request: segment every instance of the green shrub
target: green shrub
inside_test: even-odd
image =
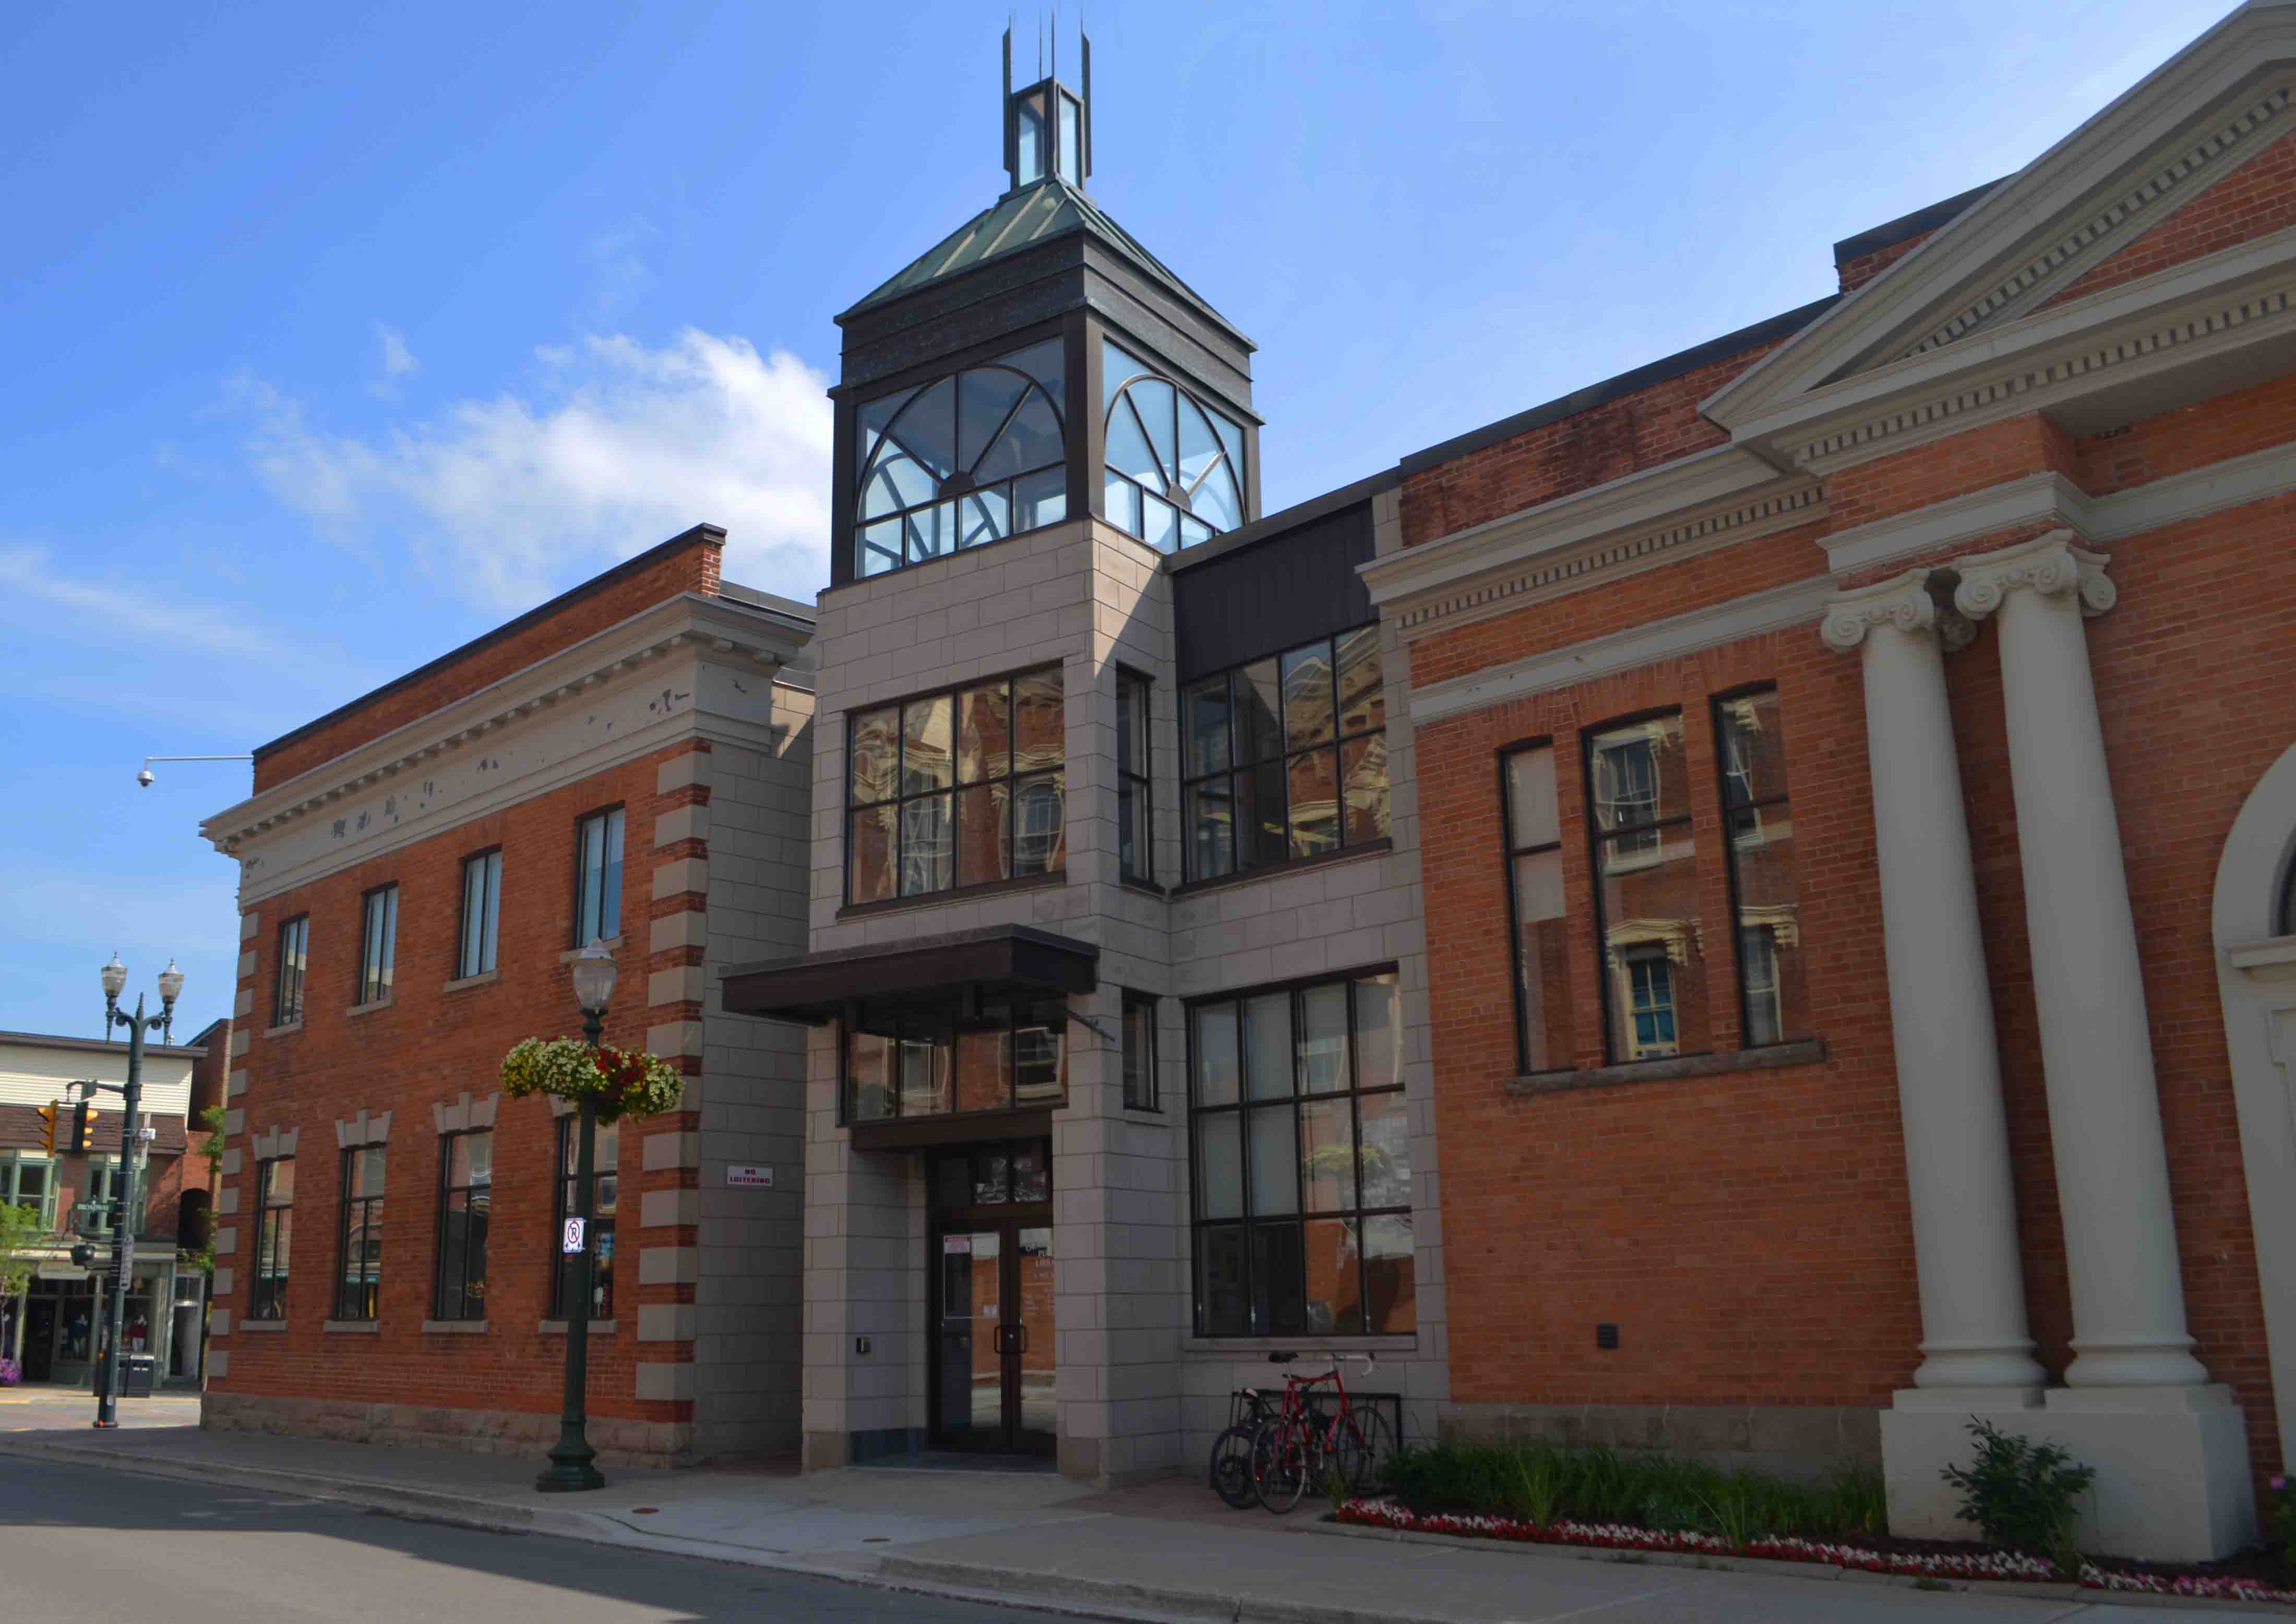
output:
[[[1976,1524],[1989,1542],[2049,1559],[2068,1578],[2078,1577],[2080,1558],[2073,1542],[2079,1499],[2096,1475],[2094,1467],[2074,1464],[2069,1452],[2053,1444],[2036,1444],[2021,1435],[2004,1433],[1981,1418],[1973,1417],[1967,1430],[1977,1442],[1977,1454],[1970,1467],[1947,1466],[1941,1477],[1964,1495],[1957,1514]]]

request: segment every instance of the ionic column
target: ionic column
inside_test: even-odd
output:
[[[1949,609],[1941,614],[1928,587],[1929,570],[1917,570],[1831,601],[1820,633],[1835,650],[1861,649],[1887,968],[1923,1334],[1916,1387],[2038,1389],[2045,1379],[2028,1334],[2005,1122],[1970,845],[1947,696],[1940,640],[1968,629]]]
[[[2059,1202],[2062,1213],[2077,1355],[2065,1375],[2072,1388],[2201,1384],[2210,1378],[2190,1351],[2142,976],[2114,804],[2082,621],[2115,602],[2103,557],[2072,544],[2071,532],[2061,531],[1960,562],[1955,604],[1970,618],[1997,615],[2008,746]]]

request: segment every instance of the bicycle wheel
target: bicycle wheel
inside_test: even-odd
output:
[[[1252,1479],[1252,1449],[1256,1428],[1238,1424],[1224,1431],[1216,1441],[1210,1457],[1210,1484],[1221,1499],[1234,1509],[1250,1509],[1258,1500]]]
[[[1260,1504],[1272,1514],[1285,1514],[1298,1505],[1310,1475],[1310,1431],[1295,1419],[1279,1418],[1263,1424],[1254,1435],[1250,1457],[1250,1474],[1253,1489]]]
[[[1372,1489],[1395,1446],[1393,1428],[1385,1411],[1366,1406],[1353,1408],[1340,1424],[1334,1440],[1334,1465],[1349,1492],[1362,1494]]]

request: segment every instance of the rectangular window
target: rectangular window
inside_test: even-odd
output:
[[[575,947],[579,948],[594,941],[619,938],[621,930],[620,913],[624,844],[624,812],[619,806],[586,816],[578,824]]]
[[[1586,755],[1608,1058],[1614,1063],[1709,1050],[1702,926],[1681,714],[1673,714],[1599,730],[1587,735]]]
[[[56,1185],[54,1163],[35,1152],[0,1152],[0,1204],[27,1208],[36,1213],[44,1229],[53,1229],[55,1219]]]
[[[378,1317],[386,1157],[382,1146],[344,1150],[341,1156],[338,1245],[339,1268],[333,1317],[340,1321],[373,1320]]]
[[[1188,880],[1206,879],[1364,845],[1389,835],[1389,790],[1379,628],[1372,624],[1191,684],[1181,692],[1182,815]]]
[[[389,998],[392,990],[398,887],[395,883],[367,892],[364,899],[360,967],[355,1002],[362,1006]]]
[[[846,1037],[845,1121],[851,1123],[1023,1108],[1065,1102],[1067,1006],[1062,1001],[986,1000],[973,1014],[955,1003],[866,1011]]]
[[[1128,993],[1124,997],[1121,1062],[1124,1106],[1150,1112],[1160,1109],[1157,1065],[1156,1026],[1158,1002],[1154,998]]]
[[[1191,1010],[1190,1081],[1196,1333],[1207,1336],[1403,1334],[1415,1330],[1409,1114],[1403,1084],[1398,978],[1384,972],[1195,1005]]]
[[[1056,667],[855,714],[849,721],[847,901],[856,905],[1065,871],[1065,727],[1062,671]]]
[[[112,1204],[124,1201],[127,1184],[117,1155],[91,1155],[86,1160],[86,1179],[82,1196],[82,1204],[89,1210],[86,1229],[95,1235],[110,1236],[117,1230],[119,1215]]]
[[[1733,903],[1736,912],[1742,1044],[1750,1048],[1797,1041],[1812,1035],[1805,992],[1794,850],[1794,828],[1787,793],[1785,754],[1776,692],[1767,690],[1718,701],[1716,714]]]
[[[254,1276],[248,1318],[262,1320],[284,1319],[291,1251],[294,1163],[292,1158],[275,1158],[257,1163],[256,1206],[258,1216]]]
[[[277,957],[273,1025],[286,1025],[302,1020],[309,918],[307,913],[283,923],[277,936]]]
[[[441,1139],[440,1182],[437,1229],[438,1253],[432,1318],[440,1320],[478,1320],[486,1318],[488,1230],[490,1204],[492,1133],[482,1130],[446,1135]]]
[[[1525,1073],[1571,1066],[1575,1059],[1575,1032],[1570,987],[1561,834],[1553,747],[1543,745],[1513,752],[1503,760],[1505,831],[1512,926],[1519,1072]]]
[[[1146,679],[1128,672],[1119,672],[1117,692],[1117,720],[1119,876],[1123,878],[1147,883],[1153,879],[1152,800],[1151,708],[1152,686]]]
[[[591,1316],[594,1321],[614,1316],[613,1265],[619,1187],[619,1122],[598,1124],[594,1130],[593,1162],[593,1214],[588,1230],[588,1246],[592,1260]],[[575,1260],[563,1253],[560,1244],[565,1220],[578,1212],[578,1115],[571,1113],[556,1120],[557,1160],[561,1173],[557,1181],[552,1236],[554,1271],[550,1318],[565,1319],[573,1283]]]
[[[463,867],[462,901],[456,976],[460,980],[496,970],[503,853],[498,849],[465,858]]]

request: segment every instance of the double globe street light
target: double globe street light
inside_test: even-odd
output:
[[[579,1098],[575,1171],[575,1213],[561,1245],[572,1262],[566,1302],[566,1359],[561,1439],[548,1455],[552,1465],[535,1480],[537,1489],[546,1492],[583,1491],[604,1487],[604,1479],[594,1465],[595,1452],[586,1440],[586,1358],[593,1286],[595,1096],[586,1089]],[[594,1049],[600,1046],[605,1016],[616,983],[617,967],[611,953],[595,938],[574,958],[570,973],[577,1000],[584,1016],[584,1037]]]

